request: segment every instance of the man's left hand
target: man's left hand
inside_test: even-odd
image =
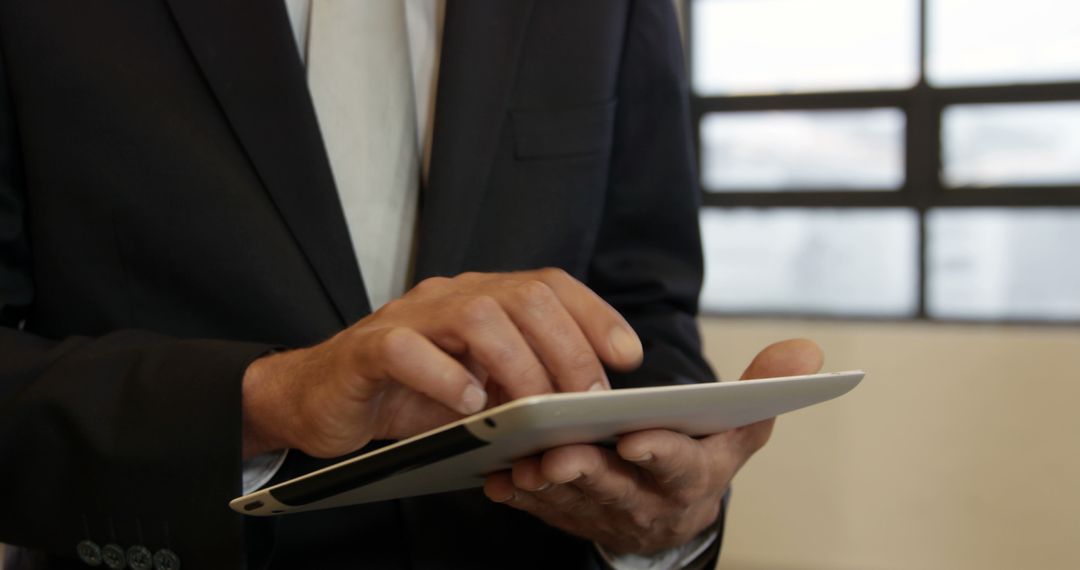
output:
[[[614,451],[591,445],[571,445],[549,450],[540,456],[518,460],[510,470],[489,475],[483,490],[490,499],[530,513],[553,526],[595,542],[614,554],[655,552],[685,544],[715,522],[721,507],[721,499],[734,475],[750,457],[768,441],[775,419],[771,419],[699,439],[668,430],[648,430],[622,436]],[[746,379],[811,374],[820,370],[824,357],[819,347],[809,340],[790,340],[771,345],[758,354],[741,378]]]

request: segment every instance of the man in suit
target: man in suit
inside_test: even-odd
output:
[[[703,567],[717,556],[722,498],[733,473],[768,438],[768,422],[698,441],[660,430],[625,437],[614,452],[583,445],[557,449],[490,477],[483,489],[265,520],[244,520],[225,505],[241,491],[242,461],[292,448],[278,478],[304,473],[374,440],[400,438],[506,398],[533,393],[710,380],[694,322],[701,271],[695,184],[679,40],[668,0],[586,2],[456,0],[446,5],[430,171],[420,202],[414,290],[372,314],[318,120],[284,6],[250,0],[163,0],[147,1],[0,0],[0,431],[1,541],[19,545],[21,563],[51,568],[100,563],[132,567],[300,567],[443,568],[486,567],[593,568],[629,553],[664,553],[697,540],[700,548],[673,563]],[[802,373],[820,365],[820,353],[804,342],[767,349],[752,365],[748,375]]]

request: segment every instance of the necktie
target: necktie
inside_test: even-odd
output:
[[[355,253],[363,275],[373,310],[403,293],[407,284],[414,236],[420,172],[413,87],[403,3],[399,0],[313,0],[310,13],[307,58],[308,82]]]

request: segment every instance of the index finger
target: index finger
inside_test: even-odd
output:
[[[561,269],[549,268],[536,271],[536,278],[548,285],[556,294],[563,305],[578,324],[596,353],[605,364],[617,370],[630,370],[637,367],[643,359],[643,350],[641,342],[634,330],[616,310],[593,291]]]

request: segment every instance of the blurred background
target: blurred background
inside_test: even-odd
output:
[[[691,79],[693,116],[705,205],[701,217],[707,266],[702,325],[709,357],[724,378],[735,379],[760,347],[795,335],[815,338],[827,352],[826,370],[864,368],[870,373],[861,386],[842,399],[781,418],[772,441],[738,476],[720,569],[1080,569],[1080,328],[1080,86],[1080,1],[1058,0],[679,0]]]

